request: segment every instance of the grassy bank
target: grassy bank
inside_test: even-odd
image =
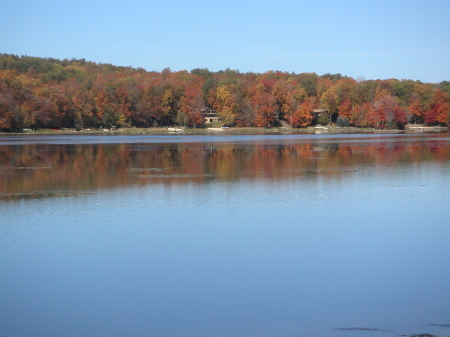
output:
[[[383,130],[371,128],[342,127],[332,126],[320,126],[301,128],[279,127],[270,128],[240,127],[225,128],[217,127],[187,128],[184,129],[155,127],[149,128],[120,128],[116,130],[96,129],[83,129],[78,131],[70,129],[66,130],[40,129],[35,131],[25,130],[19,133],[0,133],[3,134],[22,134],[45,135],[63,135],[68,134],[72,135],[76,134],[81,135],[269,135],[312,134],[382,134],[413,133],[436,132],[448,132],[448,127],[431,127],[416,125],[411,125],[402,130]]]

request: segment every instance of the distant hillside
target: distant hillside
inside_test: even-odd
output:
[[[197,127],[205,123],[205,112],[217,115],[223,124],[230,126],[272,127],[286,122],[295,127],[302,127],[317,123],[322,124],[336,123],[343,126],[386,128],[402,128],[408,122],[447,126],[450,121],[450,82],[446,81],[436,84],[396,79],[359,81],[339,74],[289,73],[277,71],[268,71],[264,73],[243,73],[231,69],[215,72],[204,69],[172,72],[169,68],[159,72],[145,70],[141,68],[120,67],[109,64],[99,64],[81,59],[63,60],[4,54],[0,54],[0,130],[11,131],[26,128],[70,128],[122,126],[146,127],[179,125]]]

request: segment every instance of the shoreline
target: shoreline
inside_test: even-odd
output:
[[[65,130],[60,130],[42,129],[34,131],[30,130],[19,132],[0,132],[0,137],[6,135],[37,135],[101,135],[288,135],[311,134],[412,134],[435,133],[445,133],[449,132],[449,127],[440,127],[411,125],[402,130],[394,129],[390,130],[386,129],[362,128],[351,127],[323,126],[300,128],[279,127],[269,128],[245,127],[215,128],[201,127],[203,128],[188,128],[184,129],[176,128],[121,128],[114,130],[100,129],[84,129],[77,131],[73,129]]]

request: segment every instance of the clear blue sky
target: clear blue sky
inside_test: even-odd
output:
[[[206,68],[216,71],[228,68],[256,72],[275,70],[294,72],[339,73],[356,78],[377,79],[397,78],[436,82],[450,79],[450,0],[426,0],[331,1],[273,0],[183,1],[179,0],[157,1],[139,0],[117,1],[96,0],[60,1],[2,0],[0,15],[0,53],[59,58],[84,58],[91,61],[160,71],[168,66],[173,70],[191,70],[195,68]]]

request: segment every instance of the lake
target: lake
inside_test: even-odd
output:
[[[236,136],[0,136],[0,336],[41,336],[262,337],[325,337],[394,336],[427,333],[442,336],[450,336],[450,138],[448,134]]]

